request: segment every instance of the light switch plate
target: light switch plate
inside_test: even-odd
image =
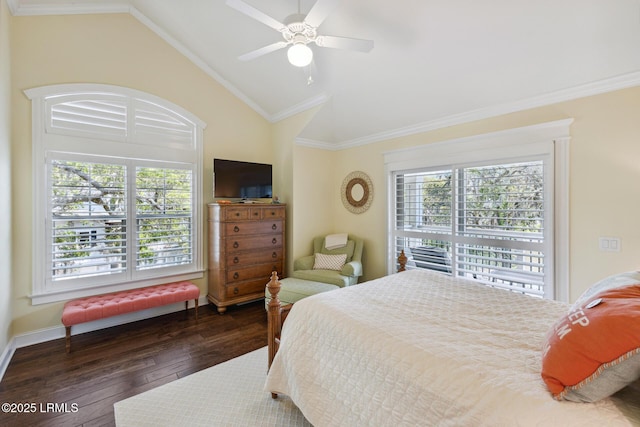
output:
[[[619,252],[621,243],[620,238],[614,237],[599,237],[599,248],[601,251],[614,252]]]

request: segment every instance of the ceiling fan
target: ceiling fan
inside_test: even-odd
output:
[[[295,66],[304,67],[310,64],[313,59],[313,52],[308,45],[314,42],[317,46],[331,48],[353,50],[363,52],[369,52],[373,47],[373,41],[343,37],[323,35],[318,35],[317,29],[341,0],[318,0],[306,16],[299,13],[288,16],[282,23],[241,0],[226,0],[227,5],[252,18],[280,32],[284,40],[263,47],[240,56],[240,60],[247,61],[289,46],[287,54],[290,63]]]

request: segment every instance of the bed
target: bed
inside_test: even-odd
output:
[[[272,299],[269,314],[270,367],[265,387],[274,397],[280,394],[288,395],[314,426],[412,426],[419,425],[460,426],[617,426],[640,425],[640,383],[632,383],[614,395],[589,404],[555,400],[541,377],[542,346],[551,325],[567,313],[568,305],[559,302],[540,299],[489,287],[441,273],[424,270],[410,270],[342,289],[313,296],[297,302],[288,313],[286,322],[280,331],[276,280],[269,282]]]

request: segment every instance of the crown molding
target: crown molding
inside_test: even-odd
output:
[[[12,15],[17,16],[55,15],[84,14],[98,14],[121,13],[129,13],[132,7],[133,7],[129,1],[118,1],[93,3],[93,4],[71,2],[64,4],[28,4],[24,3],[20,0],[7,0],[8,5]]]
[[[225,79],[197,55],[183,44],[170,35],[137,9],[131,6],[130,11],[131,15],[183,55],[208,75],[239,99],[251,108],[266,120],[271,122],[271,118],[267,112],[235,86]]]
[[[513,147],[558,140],[567,140],[571,139],[570,128],[575,118],[568,118],[554,121],[535,124],[516,128],[512,128],[425,144],[420,146],[405,147],[382,152],[385,160],[385,164],[411,161],[416,158],[420,159],[421,164],[425,163],[424,159],[435,159],[436,164],[440,162],[443,156],[453,153],[458,156],[470,153],[478,143],[483,144],[483,150],[490,148],[504,150],[506,146]]]
[[[295,138],[294,140],[296,145],[304,146],[305,147],[312,148],[321,149],[329,151],[338,151],[343,149],[339,144],[323,141],[316,140],[307,138]]]
[[[236,87],[220,75],[196,54],[173,37],[127,1],[116,3],[101,2],[93,4],[81,4],[73,3],[53,5],[34,4],[30,5],[21,3],[21,0],[7,0],[12,15],[17,16],[87,14],[100,14],[127,13],[131,15],[192,62],[204,72],[265,119],[271,123],[275,121],[270,115],[255,102]]]
[[[330,99],[330,95],[323,93],[292,106],[277,113],[272,115],[269,119],[270,122],[273,123],[277,122],[302,112],[308,110],[325,103]]]
[[[360,146],[382,141],[426,132],[448,127],[525,110],[572,100],[628,88],[640,85],[640,71],[630,73],[577,86],[522,100],[474,110],[420,123],[410,126],[374,134],[333,144],[334,150],[341,150]]]
[[[10,15],[16,16],[16,14],[18,6],[18,0],[6,0],[7,5],[10,13],[12,14]]]
[[[91,4],[83,4],[73,3],[52,5],[36,4],[25,4],[18,0],[7,0],[12,15],[21,16],[80,14],[97,14],[128,13],[148,28],[183,55],[226,89],[250,107],[266,120],[271,123],[275,123],[299,113],[325,103],[330,97],[325,93],[316,96],[271,115],[264,110],[259,105],[219,74],[197,55],[183,44],[173,37],[127,1],[110,3],[102,2]]]
[[[304,138],[296,138],[295,142],[299,145],[336,151],[435,130],[447,127],[534,108],[595,95],[640,85],[640,71],[626,74],[581,85],[522,100],[474,110],[415,124],[410,126],[377,133],[339,142],[320,141]],[[126,0],[88,4],[80,4],[73,2],[55,5],[35,4],[26,4],[21,0],[7,0],[7,4],[13,16],[111,13],[129,13],[190,60],[208,75],[270,123],[275,123],[324,103],[331,97],[324,93],[278,112],[274,114],[269,114],[239,89],[225,79],[193,52],[174,38],[134,7],[131,2]]]
[[[299,113],[315,107],[324,103],[330,98],[328,94],[323,93],[271,115],[235,86],[225,79],[197,55],[154,22],[127,1],[110,3],[102,2],[91,4],[83,4],[73,3],[52,5],[38,4],[26,4],[18,0],[7,0],[12,15],[19,16],[82,14],[100,14],[127,13],[131,15],[192,62],[208,75],[270,123],[275,123]]]

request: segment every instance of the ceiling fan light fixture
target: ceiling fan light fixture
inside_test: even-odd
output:
[[[291,64],[297,67],[303,67],[307,66],[312,62],[313,58],[313,52],[310,47],[303,43],[295,43],[288,48],[287,55],[288,59]]]

